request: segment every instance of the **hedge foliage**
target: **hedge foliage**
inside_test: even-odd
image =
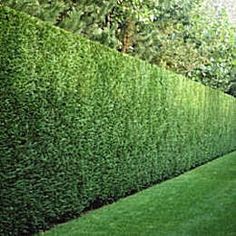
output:
[[[156,182],[180,173],[216,157],[236,149],[236,104],[234,98],[139,60],[118,53],[105,47],[52,26],[22,13],[18,13],[8,8],[0,8],[0,15],[0,143],[0,170],[1,176],[0,235],[23,235],[47,228],[51,223],[69,218],[77,215],[94,202],[116,199]]]

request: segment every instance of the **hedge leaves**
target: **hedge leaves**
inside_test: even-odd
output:
[[[0,171],[1,175],[0,184],[1,191],[0,222],[0,235],[23,235],[47,228],[53,223],[65,220],[77,215],[92,204],[117,199],[163,179],[171,177],[223,154],[236,149],[236,104],[234,98],[194,82],[131,57],[122,55],[110,49],[52,26],[22,13],[18,13],[8,8],[0,8],[0,15],[0,140]]]

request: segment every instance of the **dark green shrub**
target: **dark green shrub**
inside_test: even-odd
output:
[[[173,176],[225,153],[236,149],[235,99],[218,91],[213,90],[174,74],[128,56],[124,56],[110,49],[54,27],[21,13],[5,8],[0,9],[0,83],[0,168],[1,178],[0,235],[21,235],[47,228],[52,223],[77,215],[93,202],[120,198],[130,192],[139,190],[153,183]]]

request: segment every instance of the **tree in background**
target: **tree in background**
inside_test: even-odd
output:
[[[223,12],[217,14],[211,9],[206,7],[202,0],[103,0],[11,0],[0,0],[1,3],[21,11],[24,11],[43,20],[52,22],[53,24],[65,29],[85,36],[92,40],[97,41],[107,46],[132,55],[182,74],[192,79],[214,88],[227,92],[231,91],[229,88],[235,75],[234,71],[235,49],[235,29],[228,23],[227,15]]]

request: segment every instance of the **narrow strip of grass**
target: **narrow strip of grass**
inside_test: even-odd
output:
[[[64,224],[59,225],[51,230],[39,235],[52,236],[61,236],[100,235],[105,236],[109,235],[116,236],[130,236],[141,235],[147,236],[176,235],[185,236],[199,235],[203,236],[208,235],[220,235],[224,236],[232,235],[236,235],[236,151],[209,163],[171,180],[162,183],[112,204],[91,212],[77,219]]]

